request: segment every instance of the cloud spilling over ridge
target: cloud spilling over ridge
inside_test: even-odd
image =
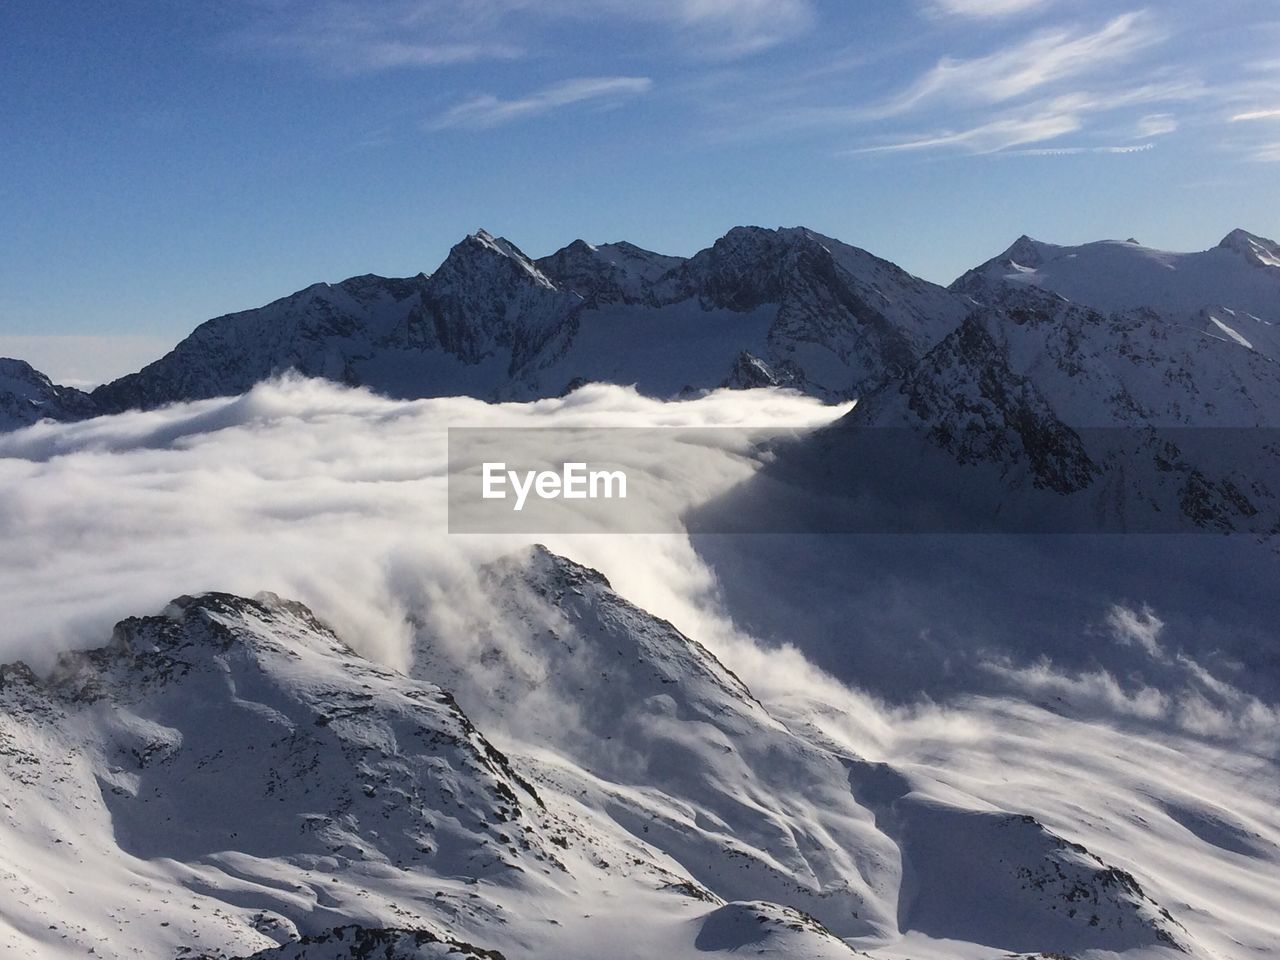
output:
[[[267,590],[305,602],[365,654],[404,669],[414,628],[427,623],[441,638],[475,620],[476,611],[455,609],[462,602],[482,603],[475,581],[477,565],[540,540],[553,550],[604,572],[621,595],[671,622],[716,652],[768,703],[813,706],[834,724],[857,727],[864,751],[873,753],[905,719],[813,667],[806,636],[775,637],[763,647],[727,613],[723,582],[698,541],[680,533],[648,535],[591,534],[450,536],[446,532],[448,427],[749,427],[777,434],[822,426],[844,411],[783,391],[716,392],[697,400],[663,403],[624,387],[592,385],[563,398],[497,406],[466,398],[395,401],[321,381],[290,379],[261,385],[244,395],[68,424],[45,423],[0,437],[0,600],[7,614],[0,661],[24,658],[42,669],[61,648],[101,646],[117,619],[156,612],[172,597],[216,589],[247,595]],[[1198,735],[1254,738],[1276,720],[1272,708],[1230,686],[1165,638],[1159,610],[1103,606],[1095,611],[1104,643],[1163,690],[1080,663],[1039,662],[984,649],[982,638],[934,652],[946,661],[987,656],[986,675],[1027,696],[1060,695],[1088,710],[1146,723],[1168,722]],[[657,517],[648,529],[677,530],[683,512],[748,479],[760,465],[744,431],[727,430],[673,475],[658,449],[625,449],[629,468],[651,475],[629,508]],[[821,600],[837,618],[893,616],[893,597],[879,597],[876,611],[858,608],[840,550],[866,551],[856,538],[819,557],[837,591]],[[766,561],[761,572],[739,566],[722,574],[750,581],[733,585],[788,608],[804,570],[779,571]],[[944,602],[922,596],[910,619],[943,626],[951,617]],[[623,430],[619,443],[632,446],[655,431]],[[937,644],[924,635],[913,657],[930,656]],[[768,537],[747,537],[743,548],[754,553]],[[931,709],[911,722],[944,722]]]
[[[0,597],[10,615],[2,656],[37,657],[52,646],[99,645],[117,618],[155,610],[175,595],[218,589],[251,595],[265,589],[305,601],[357,642],[380,643],[369,653],[396,664],[403,658],[404,614],[394,585],[405,578],[447,579],[447,571],[519,546],[520,538],[446,538],[447,426],[810,427],[826,422],[842,410],[782,392],[722,393],[671,405],[643,398],[628,388],[591,386],[564,398],[527,404],[491,405],[465,398],[400,402],[318,381],[290,380],[260,385],[242,397],[206,401],[64,425],[48,423],[0,437],[0,531],[8,548],[0,565]],[[629,569],[624,577],[641,603],[659,593],[671,569],[674,583],[694,575],[692,552],[673,537],[656,537],[645,552],[606,537],[550,545],[594,565]],[[649,484],[654,496],[631,507],[676,517],[693,498],[710,496],[746,478],[754,468],[742,452],[713,449],[699,463],[706,474],[678,484]],[[608,563],[620,552],[645,557],[645,563]],[[642,470],[646,452],[631,451],[631,464]],[[672,519],[653,528],[676,529]]]

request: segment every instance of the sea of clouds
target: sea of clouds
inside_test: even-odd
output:
[[[535,542],[605,573],[622,596],[673,623],[720,655],[762,698],[782,709],[839,716],[867,753],[909,724],[937,724],[954,737],[965,723],[927,698],[993,692],[978,677],[1029,698],[1056,698],[1083,711],[1240,741],[1263,751],[1278,716],[1268,702],[1238,688],[1169,640],[1159,616],[1133,597],[1096,597],[1093,645],[1115,656],[1064,662],[1012,648],[952,625],[945,643],[928,636],[956,612],[934,572],[901,596],[858,597],[851,571],[873,553],[870,539],[699,538],[681,534],[448,534],[449,427],[624,428],[610,457],[628,467],[633,494],[625,508],[646,517],[643,528],[677,530],[685,513],[751,478],[768,455],[754,441],[819,428],[847,412],[783,390],[721,391],[678,402],[659,402],[625,387],[593,385],[562,398],[519,404],[490,404],[467,398],[397,401],[322,381],[285,377],[245,394],[68,424],[43,423],[0,437],[0,603],[5,611],[0,657],[48,669],[60,650],[101,646],[123,617],[157,613],[175,596],[217,590],[250,596],[265,590],[307,603],[363,654],[406,669],[415,625],[429,624],[442,638],[474,622],[485,600],[475,581],[480,565]],[[834,659],[811,614],[844,626],[862,620],[887,640],[875,651],[865,629],[845,660]],[[725,600],[735,594],[782,612],[783,628],[763,631]],[[886,707],[882,676],[911,671],[919,689]],[[673,464],[664,430],[732,428],[688,433],[696,450]],[[916,631],[916,661],[888,625],[894,616]],[[778,547],[803,551],[810,566],[788,570]],[[738,554],[733,562],[709,560],[728,545]],[[809,609],[789,614],[788,594]]]

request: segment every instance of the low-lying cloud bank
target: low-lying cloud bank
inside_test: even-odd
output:
[[[321,381],[290,378],[262,385],[238,398],[211,400],[69,424],[45,423],[0,437],[0,534],[6,546],[0,565],[0,602],[8,612],[0,656],[45,660],[57,649],[101,644],[118,618],[153,611],[175,595],[218,589],[251,595],[264,589],[307,602],[371,655],[402,666],[406,648],[402,586],[411,581],[446,584],[481,560],[529,543],[527,536],[451,537],[446,534],[448,427],[747,427],[784,431],[820,426],[844,411],[783,391],[721,392],[675,404],[646,399],[627,387],[589,386],[565,398],[496,406],[466,398],[398,402]],[[709,576],[680,536],[626,538],[605,536],[542,538],[554,549],[609,571],[638,603],[659,602],[674,587],[684,596],[711,588]],[[651,473],[662,482],[636,483],[626,509],[653,514],[655,529],[678,529],[677,516],[689,506],[745,480],[755,468],[748,443],[736,449],[712,445],[678,477],[662,476],[666,465],[656,451],[633,447],[625,453],[629,469]],[[628,430],[626,443],[658,434]]]
[[[319,381],[290,378],[259,386],[245,395],[69,424],[45,423],[0,437],[0,600],[7,617],[0,639],[0,662],[23,658],[43,669],[61,649],[101,645],[122,617],[156,612],[174,596],[216,589],[249,595],[265,590],[306,602],[366,655],[406,668],[413,625],[427,624],[442,637],[476,618],[458,604],[484,602],[473,583],[478,564],[536,541],[605,573],[623,596],[674,623],[718,653],[779,711],[824,718],[828,734],[872,756],[909,730],[963,735],[967,722],[953,710],[888,709],[874,696],[856,693],[812,665],[819,644],[794,616],[795,632],[761,644],[725,611],[726,590],[699,539],[681,535],[447,535],[447,432],[450,427],[602,428],[757,428],[723,431],[673,471],[652,431],[629,430],[615,455],[652,482],[631,485],[643,493],[626,506],[654,518],[648,529],[678,529],[681,514],[747,480],[761,465],[749,437],[808,430],[832,421],[846,410],[783,391],[720,392],[681,402],[656,402],[623,387],[592,385],[559,399],[497,406],[466,398],[397,401]],[[1095,638],[1153,680],[1110,672],[1089,655],[1072,662],[1037,660],[1024,650],[989,649],[989,638],[939,644],[924,633],[909,657],[886,631],[882,661],[908,671],[930,658],[919,684],[928,692],[931,677],[981,676],[1038,701],[1055,697],[1082,713],[1179,728],[1188,733],[1257,744],[1278,721],[1273,708],[1226,682],[1166,640],[1158,611],[1102,603],[1092,613],[1104,635]],[[740,579],[728,593],[753,594],[783,611],[803,568],[779,573],[762,546],[777,539],[747,537],[736,548],[764,559],[719,572]],[[870,540],[814,537],[806,543],[842,540],[827,560],[811,556],[836,589],[853,576],[852,556],[868,557]],[[821,594],[832,618],[893,615],[895,600],[888,594],[860,613],[839,589]],[[910,617],[953,627],[947,606],[916,593]],[[948,695],[993,691],[954,684],[931,692]]]

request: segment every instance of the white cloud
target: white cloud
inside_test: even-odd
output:
[[[326,0],[318,3],[284,2],[270,7],[240,35],[248,47],[299,57],[340,73],[357,73],[407,67],[435,67],[514,58],[523,55],[523,46],[492,28],[492,16],[485,5],[470,7],[441,3],[437,0],[379,0],[362,4],[349,0]]]
[[[946,148],[959,148],[974,153],[993,153],[1024,144],[1043,142],[1081,129],[1083,123],[1078,116],[1068,113],[1060,113],[1026,118],[1008,118],[991,121],[966,129],[907,139],[889,144],[860,148],[850,152],[856,154],[885,153],[919,151]]]
[[[980,119],[971,126],[900,138],[891,142],[876,144],[850,151],[853,155],[949,149],[958,149],[977,154],[1011,151],[1016,147],[1045,142],[1085,129],[1089,118],[1093,115],[1152,102],[1191,99],[1202,95],[1203,89],[1198,84],[1172,82],[1099,92],[1076,92],[1039,100],[989,119]],[[1087,145],[1016,151],[1024,155],[1075,154],[1093,153],[1122,154],[1141,152],[1153,148],[1151,143]],[[1143,119],[1149,129],[1168,132],[1177,126],[1169,114],[1152,114]],[[1148,132],[1140,135],[1149,137],[1157,134]]]
[[[1230,117],[1230,122],[1244,122],[1264,120],[1280,120],[1280,108],[1270,108],[1249,111],[1236,114]]]
[[[1137,126],[1137,136],[1144,138],[1160,136],[1175,132],[1178,128],[1178,121],[1173,115],[1164,113],[1149,114],[1139,119]]]
[[[434,67],[521,57],[538,46],[541,27],[564,20],[593,25],[651,24],[674,33],[700,55],[735,57],[751,54],[798,36],[809,28],[816,18],[811,0],[536,0],[483,0],[467,3],[439,0],[330,0],[316,3],[282,0],[250,26],[242,38],[252,46],[298,56],[339,72],[363,72],[405,67]]]
[[[1121,145],[1085,146],[1035,148],[1006,151],[1007,155],[1037,157],[1094,155],[1127,155],[1146,152],[1155,149],[1155,143],[1142,143],[1144,144]]]
[[[304,601],[358,644],[379,644],[365,651],[394,664],[405,655],[393,642],[406,634],[399,582],[441,576],[444,570],[537,541],[615,576],[632,598],[673,616],[672,590],[682,597],[706,579],[685,536],[447,536],[447,433],[450,426],[560,427],[697,426],[802,428],[826,423],[848,410],[783,392],[723,391],[690,402],[665,404],[620,387],[590,386],[563,398],[524,404],[492,405],[466,398],[398,402],[319,381],[289,379],[259,386],[242,397],[204,401],[68,424],[46,423],[0,436],[0,533],[0,604],[7,622],[0,640],[0,663],[18,656],[48,658],[61,645],[100,645],[120,617],[155,612],[176,595],[220,589],[252,596],[263,589]],[[622,431],[632,490],[626,507],[655,517],[647,529],[676,530],[683,510],[749,477],[754,468],[747,449],[700,448],[677,483],[664,479],[671,457],[635,439],[652,431]],[[645,485],[642,470],[659,478]],[[691,599],[679,609],[697,611]]]
[[[651,16],[670,21],[684,27],[702,31],[715,42],[721,55],[736,56],[750,54],[788,40],[806,31],[816,19],[810,0],[677,0],[667,2],[615,3],[618,10],[641,14],[648,8],[652,8]],[[595,9],[598,4],[590,4],[589,9]]]
[[[1097,31],[1089,32],[1060,28],[1037,32],[1021,43],[982,57],[970,59],[944,58],[903,92],[873,111],[883,117],[906,113],[932,100],[950,100],[983,103],[998,103],[1018,98],[1054,82],[1089,74],[1104,66],[1125,61],[1141,50],[1159,41],[1165,35],[1152,18],[1140,11],[1116,16]]]
[[[1163,660],[1165,655],[1159,640],[1166,624],[1149,608],[1144,607],[1140,611],[1117,603],[1107,613],[1106,622],[1113,638],[1122,645],[1136,645],[1154,659]]]
[[[984,19],[1012,16],[1048,6],[1054,0],[932,0],[926,9],[932,13]]]
[[[559,108],[588,101],[610,102],[647,92],[652,86],[651,79],[644,77],[587,77],[573,79],[554,84],[519,98],[503,99],[487,94],[471,98],[450,108],[428,125],[433,129],[460,128],[480,129],[547,113]]]
[[[1280,142],[1260,146],[1254,149],[1249,155],[1250,159],[1256,162],[1275,163],[1280,163]]]

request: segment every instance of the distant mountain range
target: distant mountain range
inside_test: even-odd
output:
[[[915,516],[926,528],[944,520],[900,503],[963,502],[963,526],[998,513],[1005,528],[1034,519],[1048,528],[1121,530],[1201,528],[1271,533],[1280,525],[1280,444],[1259,435],[1188,432],[1209,428],[1270,429],[1280,420],[1280,245],[1237,229],[1210,251],[1182,254],[1151,250],[1129,240],[1063,248],[1024,237],[944,290],[852,246],[804,229],[737,228],[689,259],[656,254],[625,243],[595,246],[579,241],[537,261],[483,230],[461,241],[435,273],[401,280],[362,275],[335,285],[318,284],[261,308],[209,320],[154,364],[88,393],[56,386],[21,361],[0,361],[0,413],[9,428],[43,417],[64,420],[244,392],[262,380],[291,370],[404,398],[453,395],[522,400],[561,395],[588,381],[631,385],[665,399],[722,387],[785,386],[830,401],[858,399],[854,413],[815,440],[825,464],[883,462],[907,479],[894,517]],[[1011,489],[1026,493],[1021,509],[1008,500]]]
[[[318,283],[269,305],[209,320],[158,361],[89,393],[55,385],[18,361],[0,367],[0,425],[10,429],[44,417],[63,420],[243,392],[264,379],[291,370],[403,398],[466,395],[487,399],[526,399],[560,395],[587,381],[634,384],[645,394],[668,397],[725,386],[785,385],[831,401],[865,397],[891,381],[911,375],[924,356],[977,311],[989,333],[1015,329],[1022,310],[1066,310],[1060,299],[1111,317],[1118,340],[1086,349],[1160,358],[1155,376],[1172,376],[1191,357],[1214,381],[1198,382],[1205,398],[1239,367],[1250,399],[1228,398],[1225,409],[1154,406],[1177,418],[1250,421],[1255,381],[1269,380],[1280,343],[1280,246],[1239,230],[1203,254],[1165,254],[1127,241],[1060,247],[1022,237],[1002,254],[967,273],[946,289],[912,276],[886,260],[810,230],[739,227],[689,259],[653,253],[627,243],[592,245],[578,240],[549,256],[533,260],[508,241],[479,230],[456,245],[435,273],[400,279],[364,275],[335,284]],[[1023,360],[1034,345],[1009,343]],[[1026,299],[1038,290],[1057,296]]]

